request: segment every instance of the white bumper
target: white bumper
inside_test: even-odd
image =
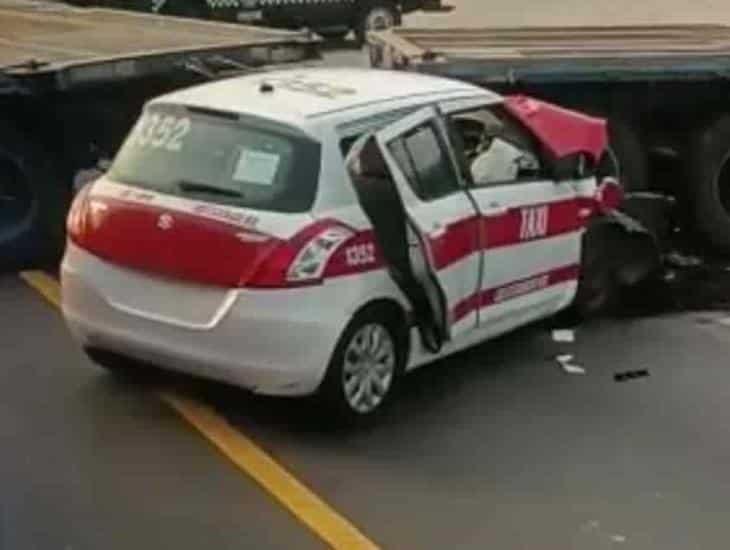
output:
[[[350,318],[353,308],[348,306],[347,293],[338,295],[336,290],[322,286],[284,290],[239,290],[225,306],[225,311],[212,326],[188,327],[136,314],[119,308],[105,296],[104,285],[122,272],[127,283],[135,284],[135,277],[142,293],[151,279],[147,274],[140,274],[107,263],[69,243],[62,267],[63,313],[72,332],[83,346],[102,349],[170,369],[228,382],[258,393],[273,395],[305,395],[315,392],[320,383],[339,336]],[[186,301],[186,294],[196,290],[195,286],[175,281],[164,281],[165,287],[176,286],[179,301]],[[339,296],[334,301],[326,296]]]

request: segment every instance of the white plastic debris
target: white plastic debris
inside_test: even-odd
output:
[[[583,367],[573,364],[568,363],[564,363],[560,365],[565,373],[579,375],[585,375],[586,371]]]
[[[575,332],[571,329],[557,329],[552,331],[552,335],[553,341],[561,343],[573,343],[575,340]]]
[[[610,540],[615,543],[621,544],[625,543],[627,539],[625,536],[621,535],[611,535]]]
[[[582,367],[573,363],[574,356],[569,354],[565,354],[561,355],[557,355],[556,359],[560,366],[563,371],[569,374],[577,374],[579,375],[586,374],[586,370]]]
[[[722,317],[724,318],[717,319],[717,321],[716,322],[724,326],[729,327],[730,327],[730,317]]]

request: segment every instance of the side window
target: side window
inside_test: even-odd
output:
[[[449,116],[450,133],[463,171],[468,173],[476,186],[490,186],[538,180],[544,178],[544,170],[538,153],[539,147],[534,137],[517,122],[512,119],[507,113],[497,109],[480,108],[473,110],[456,113]]]
[[[460,189],[457,176],[450,159],[439,139],[436,130],[432,124],[428,123],[412,130],[403,136],[392,141],[388,145],[390,152],[406,177],[416,196],[423,200],[433,200],[450,194]]]

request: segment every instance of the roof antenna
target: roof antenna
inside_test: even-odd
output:
[[[262,82],[258,90],[262,93],[272,93],[274,90],[274,86],[270,83],[266,81]]]

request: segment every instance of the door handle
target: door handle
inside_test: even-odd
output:
[[[483,216],[500,216],[508,213],[509,208],[497,202],[489,202],[483,212]]]
[[[432,226],[432,227],[428,234],[429,238],[433,239],[437,239],[443,236],[446,232],[446,226],[436,221]]]

